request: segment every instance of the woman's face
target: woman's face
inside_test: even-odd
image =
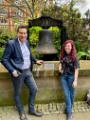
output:
[[[71,50],[72,50],[72,46],[71,43],[67,43],[65,46],[65,48],[64,48],[66,53],[69,54],[70,54]]]

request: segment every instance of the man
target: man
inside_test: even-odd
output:
[[[16,106],[20,116],[20,120],[27,120],[27,118],[24,111],[23,105],[22,105],[20,97],[21,91],[23,84],[24,82],[27,87],[28,87],[29,91],[29,98],[28,109],[29,109],[28,113],[36,116],[42,116],[42,113],[40,112],[36,112],[34,107],[34,103],[37,90],[37,86],[34,79],[31,70],[32,72],[32,67],[33,63],[35,63],[39,65],[40,65],[44,62],[41,60],[35,60],[35,59],[32,55],[30,48],[30,45],[28,40],[27,39],[27,27],[25,26],[19,26],[17,30],[17,38],[13,40],[9,40],[7,43],[2,59],[2,63],[7,69],[11,75],[14,88],[14,95]]]

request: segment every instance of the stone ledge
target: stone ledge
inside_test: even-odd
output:
[[[44,64],[39,66],[40,65],[34,65],[33,70],[33,72],[34,76],[39,77],[39,76],[43,77],[48,76],[58,76],[59,74],[58,68],[59,64],[59,61],[45,61]],[[82,76],[90,76],[90,61],[88,60],[84,60],[86,61],[83,60],[81,61],[80,62],[80,68],[79,72],[80,70],[79,75]],[[8,72],[4,66],[0,63],[0,76],[5,75],[9,74],[8,73]]]

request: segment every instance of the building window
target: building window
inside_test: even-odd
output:
[[[4,18],[0,18],[0,23],[7,23],[7,20]]]
[[[7,12],[4,8],[0,8],[0,14],[7,14]]]
[[[17,10],[19,11],[16,11],[15,16],[23,17],[21,16],[23,16],[23,12],[21,10]]]
[[[15,4],[18,5],[19,4],[21,0],[15,0]]]

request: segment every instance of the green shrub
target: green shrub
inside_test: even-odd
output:
[[[82,51],[79,51],[78,54],[77,54],[79,59],[82,60],[90,60],[90,54]]]
[[[0,61],[1,59],[3,54],[4,48],[0,48]]]
[[[31,46],[36,47],[39,39],[39,31],[43,29],[40,27],[33,27],[29,29],[29,38]]]
[[[1,30],[0,33],[0,42],[1,44],[5,44],[7,41],[8,40],[14,38],[16,34],[15,31],[11,32],[9,31]]]

